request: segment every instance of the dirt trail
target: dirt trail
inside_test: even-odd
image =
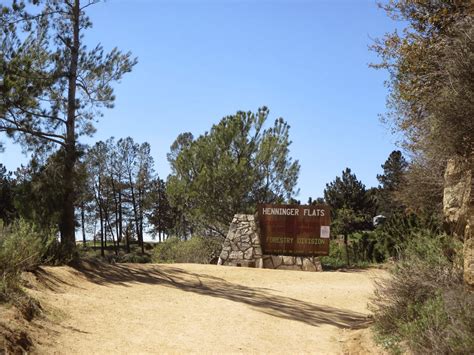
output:
[[[373,289],[373,278],[385,276],[382,270],[312,273],[306,272],[226,267],[210,265],[178,264],[172,265],[143,265],[122,264],[118,265],[86,265],[75,269],[67,267],[45,268],[37,273],[32,292],[44,305],[49,320],[36,321],[41,330],[36,351],[44,354],[139,353],[283,353],[287,354],[302,353],[381,353],[371,341],[367,327],[371,324],[368,317],[367,303]]]

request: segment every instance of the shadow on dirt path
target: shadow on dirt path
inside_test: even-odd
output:
[[[80,277],[84,277],[89,281],[98,285],[107,286],[117,285],[125,287],[132,287],[134,283],[156,285],[178,289],[185,292],[190,292],[204,296],[220,298],[249,305],[257,311],[276,317],[301,322],[315,327],[327,324],[340,328],[359,329],[368,327],[372,321],[366,316],[368,315],[352,311],[315,304],[288,297],[272,294],[270,289],[245,286],[229,282],[223,279],[206,274],[192,273],[176,267],[157,265],[149,265],[145,266],[125,264],[107,265],[86,262],[74,266],[74,273]],[[54,279],[55,284],[59,281]]]

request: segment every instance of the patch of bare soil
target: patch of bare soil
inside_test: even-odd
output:
[[[371,317],[366,305],[373,291],[373,279],[386,276],[385,271],[376,269],[359,271],[314,273],[306,272],[228,267],[211,265],[181,264],[168,265],[150,264],[143,265],[133,264],[106,265],[89,263],[74,267],[49,267],[41,269],[31,281],[31,294],[40,301],[46,316],[32,321],[40,330],[35,336],[36,352],[46,354],[139,353],[298,353],[337,354],[378,354],[382,351],[374,345],[370,332]]]
[[[33,344],[32,340],[28,332],[29,324],[15,308],[2,305],[0,308],[0,354],[23,354],[27,352],[32,348]]]
[[[363,329],[355,330],[350,330],[346,332],[343,338],[343,353],[353,355],[377,354],[382,355],[388,355],[388,352],[381,348],[374,342],[373,338],[373,334],[371,328],[367,328]]]

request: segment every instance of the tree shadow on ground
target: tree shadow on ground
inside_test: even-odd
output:
[[[154,284],[169,287],[210,297],[215,297],[249,305],[256,310],[275,317],[297,321],[313,326],[318,326],[326,324],[342,328],[359,329],[368,327],[371,321],[366,314],[312,303],[271,293],[270,289],[251,287],[229,282],[221,278],[205,274],[198,274],[174,267],[158,265],[146,266],[125,264],[107,265],[92,265],[88,263],[82,263],[75,266],[76,273],[83,276],[92,282],[103,286],[120,285],[129,287],[136,283]]]
[[[377,268],[372,267],[360,268],[355,267],[353,268],[325,268],[323,265],[323,270],[324,272],[337,273],[346,273],[350,274],[355,273],[363,273]]]
[[[47,289],[56,292],[61,292],[64,285],[71,287],[78,287],[70,282],[58,277],[53,274],[46,271],[41,267],[40,267],[30,273],[36,278],[39,285],[41,285]],[[31,288],[35,288],[32,284],[27,285]]]

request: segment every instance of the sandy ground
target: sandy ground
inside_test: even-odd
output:
[[[367,304],[373,290],[373,278],[385,277],[384,271],[374,269],[361,271],[312,273],[307,272],[227,267],[210,265],[181,264],[167,265],[149,264],[87,265],[78,268],[62,267],[45,267],[33,277],[31,293],[42,302],[46,316],[34,322],[39,330],[36,336],[36,352],[43,354],[80,354],[201,353],[251,353],[294,354],[301,353],[324,354],[368,354],[381,352],[372,342],[369,329],[370,319]]]

